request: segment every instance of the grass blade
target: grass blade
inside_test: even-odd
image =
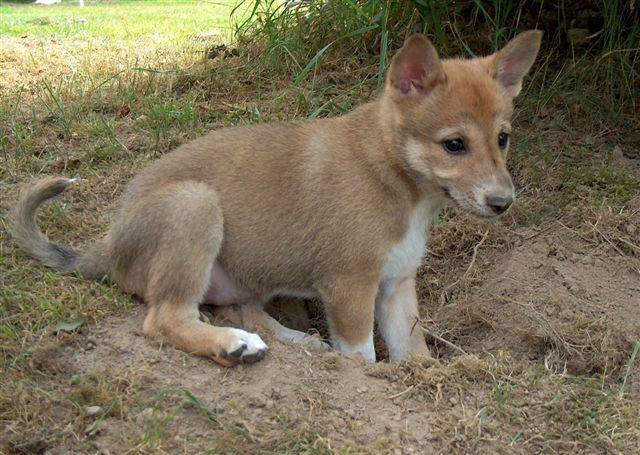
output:
[[[355,36],[361,35],[371,30],[378,28],[379,27],[378,23],[373,25],[367,26],[346,34],[340,37],[326,45],[316,53],[294,80],[294,84],[299,84],[308,74],[315,66],[318,62],[324,53],[333,45],[345,39]]]
[[[640,341],[637,341],[627,366],[626,372],[621,386],[618,394],[618,398],[621,399],[623,398],[624,392],[631,369],[640,350]]]

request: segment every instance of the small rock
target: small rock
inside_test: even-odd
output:
[[[136,423],[141,426],[144,425],[144,422],[149,419],[152,415],[154,410],[150,407],[145,409],[136,416]]]
[[[89,425],[85,428],[84,433],[90,436],[91,436],[102,433],[106,430],[108,425],[106,421],[102,420],[98,420],[93,423]]]
[[[197,38],[200,41],[205,41],[214,40],[220,37],[220,31],[213,29],[212,30],[206,31],[199,34]]]
[[[613,149],[613,156],[615,159],[624,161],[625,159],[624,153],[619,145],[615,145]]]
[[[264,398],[259,396],[252,396],[254,397],[250,397],[248,401],[248,405],[254,408],[264,408],[266,405]]]
[[[89,416],[93,416],[102,413],[103,409],[101,406],[88,406],[84,408],[85,413]]]
[[[595,263],[595,259],[593,256],[587,255],[582,257],[580,262],[585,265],[594,265]]]
[[[279,391],[275,389],[272,389],[271,394],[271,398],[275,400],[278,400],[284,398],[284,395]]]
[[[627,224],[625,228],[627,234],[631,236],[633,236],[636,234],[637,230],[637,226],[636,226],[633,224]]]
[[[562,283],[569,291],[574,292],[578,290],[580,290],[576,288],[576,284],[574,282],[565,280]]]
[[[588,146],[592,146],[593,145],[595,141],[593,136],[587,135],[583,137],[583,143]]]
[[[560,318],[566,321],[574,319],[573,318],[573,313],[572,311],[568,309],[565,309],[561,311],[559,315]]]

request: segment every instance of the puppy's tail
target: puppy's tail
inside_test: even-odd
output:
[[[67,187],[76,182],[76,179],[70,179],[59,177],[47,177],[30,184],[24,188],[16,205],[9,215],[9,230],[19,247],[46,266],[53,268],[63,273],[75,272],[85,278],[93,279],[103,277],[108,270],[108,259],[100,242],[93,245],[83,252],[74,251],[52,243],[40,230],[35,222],[35,213],[42,203],[62,193]]]

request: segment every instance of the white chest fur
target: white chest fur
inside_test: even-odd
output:
[[[440,207],[440,201],[436,198],[424,199],[417,204],[411,216],[409,224],[403,238],[395,245],[391,248],[387,254],[383,269],[382,277],[383,281],[395,281],[412,275],[420,265],[426,252],[426,247],[429,229],[432,223],[434,218]]]

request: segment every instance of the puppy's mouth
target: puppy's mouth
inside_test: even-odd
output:
[[[451,194],[451,192],[449,188],[443,185],[444,186],[440,186],[440,188],[445,197],[446,197],[451,200],[455,201],[455,200]]]
[[[487,206],[481,207],[470,206],[457,200],[452,194],[450,188],[444,185],[440,185],[440,189],[443,196],[447,199],[455,203],[459,207],[465,211],[470,213],[480,218],[486,219],[490,219],[497,218],[503,214],[497,214],[492,212]]]

